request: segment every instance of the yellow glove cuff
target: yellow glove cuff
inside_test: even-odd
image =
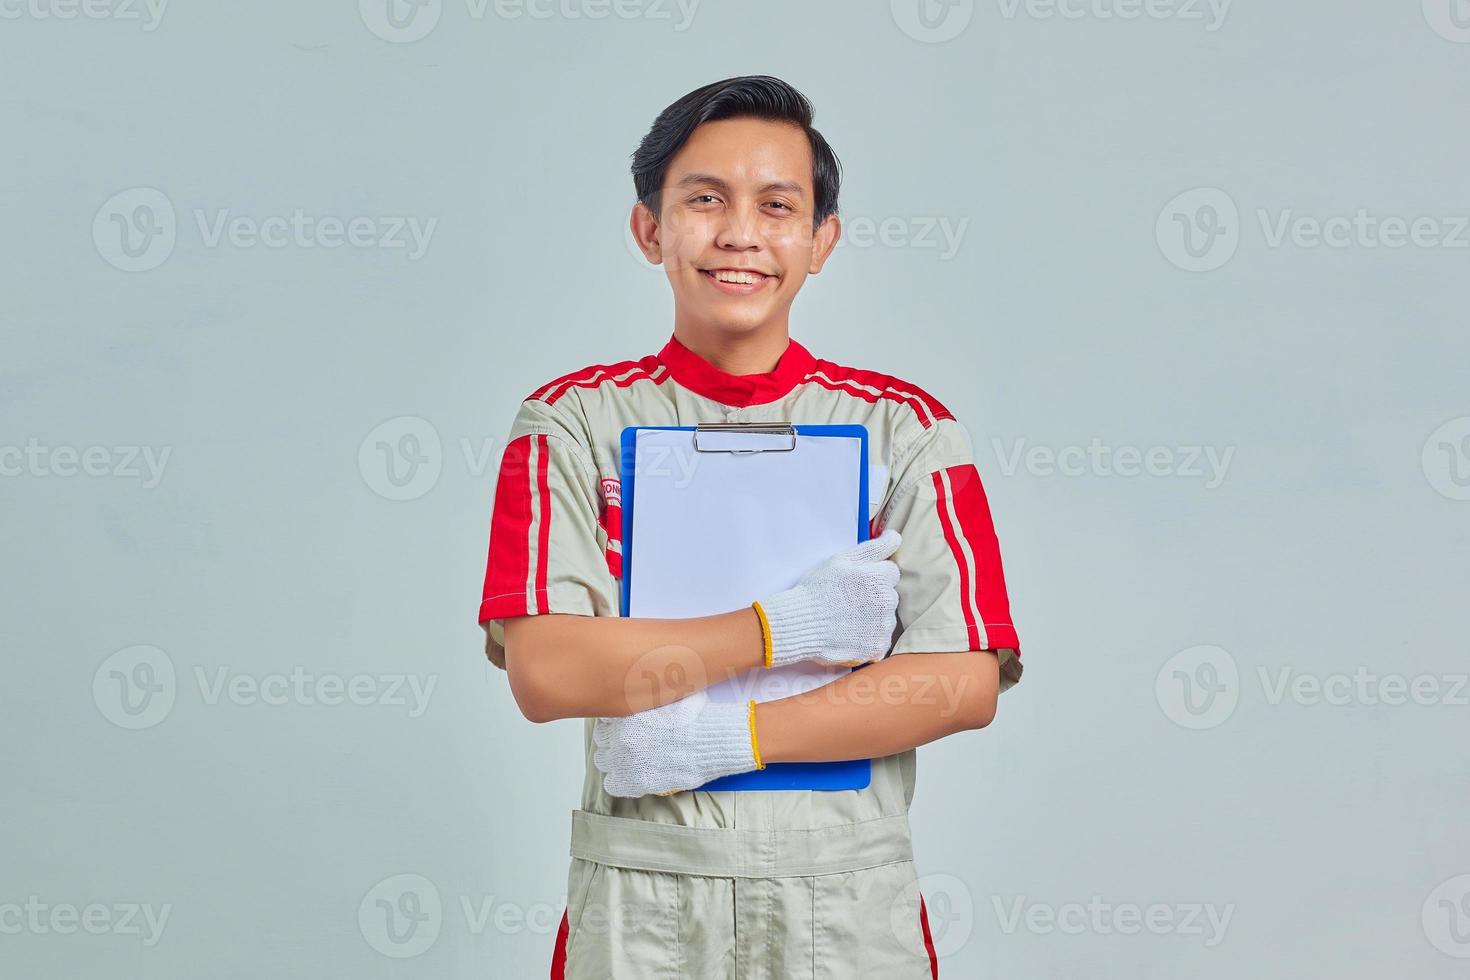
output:
[[[771,631],[767,616],[759,601],[754,601],[752,605],[758,617],[762,631],[763,653],[763,663],[766,668],[771,668],[773,661],[773,649]]]
[[[748,720],[751,738],[752,749],[757,769],[765,769],[765,763],[761,760],[756,733],[755,720],[755,709],[756,703],[752,698],[749,702]]]

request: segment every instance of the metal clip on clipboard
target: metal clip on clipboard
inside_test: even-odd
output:
[[[693,445],[696,452],[722,452],[739,454],[765,452],[792,452],[797,446],[797,433],[794,424],[789,423],[751,422],[725,422],[723,423],[696,423],[693,435]],[[790,437],[790,445],[753,448],[723,448],[701,447],[699,437],[702,432],[711,434],[726,433],[769,435],[777,436],[786,435]]]

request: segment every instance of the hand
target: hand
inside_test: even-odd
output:
[[[803,660],[819,660],[831,665],[854,665],[882,658],[889,651],[896,624],[898,565],[889,558],[902,542],[899,532],[888,528],[879,537],[837,554],[806,574],[795,587],[758,602],[758,613],[763,613],[769,628],[770,642],[768,668]]]
[[[703,689],[687,697],[627,716],[598,718],[594,727],[594,765],[604,773],[604,789],[613,796],[636,797],[653,793],[664,795],[698,787],[720,776],[763,768],[756,758],[749,702],[712,703]]]

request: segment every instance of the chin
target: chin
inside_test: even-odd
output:
[[[709,321],[730,332],[751,332],[768,323],[771,317],[769,310],[717,310],[710,311]]]

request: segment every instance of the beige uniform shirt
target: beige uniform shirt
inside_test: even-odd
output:
[[[871,534],[893,526],[903,538],[893,558],[901,570],[894,654],[995,650],[1000,659],[1001,692],[1017,684],[1022,674],[1020,647],[1011,617],[998,542],[966,429],[933,395],[901,379],[816,358],[793,339],[771,373],[740,376],[727,374],[671,338],[657,354],[613,364],[589,366],[540,386],[523,401],[511,427],[495,489],[488,560],[478,620],[488,625],[492,660],[504,668],[503,621],[508,617],[557,613],[604,616],[620,615],[621,554],[620,437],[626,425],[687,426],[702,422],[745,421],[865,425],[869,433]],[[851,791],[724,792],[690,791],[667,797],[609,797],[591,760],[593,719],[587,719],[584,812],[699,827],[817,828],[907,813],[913,794],[914,750],[874,760],[870,787]]]

